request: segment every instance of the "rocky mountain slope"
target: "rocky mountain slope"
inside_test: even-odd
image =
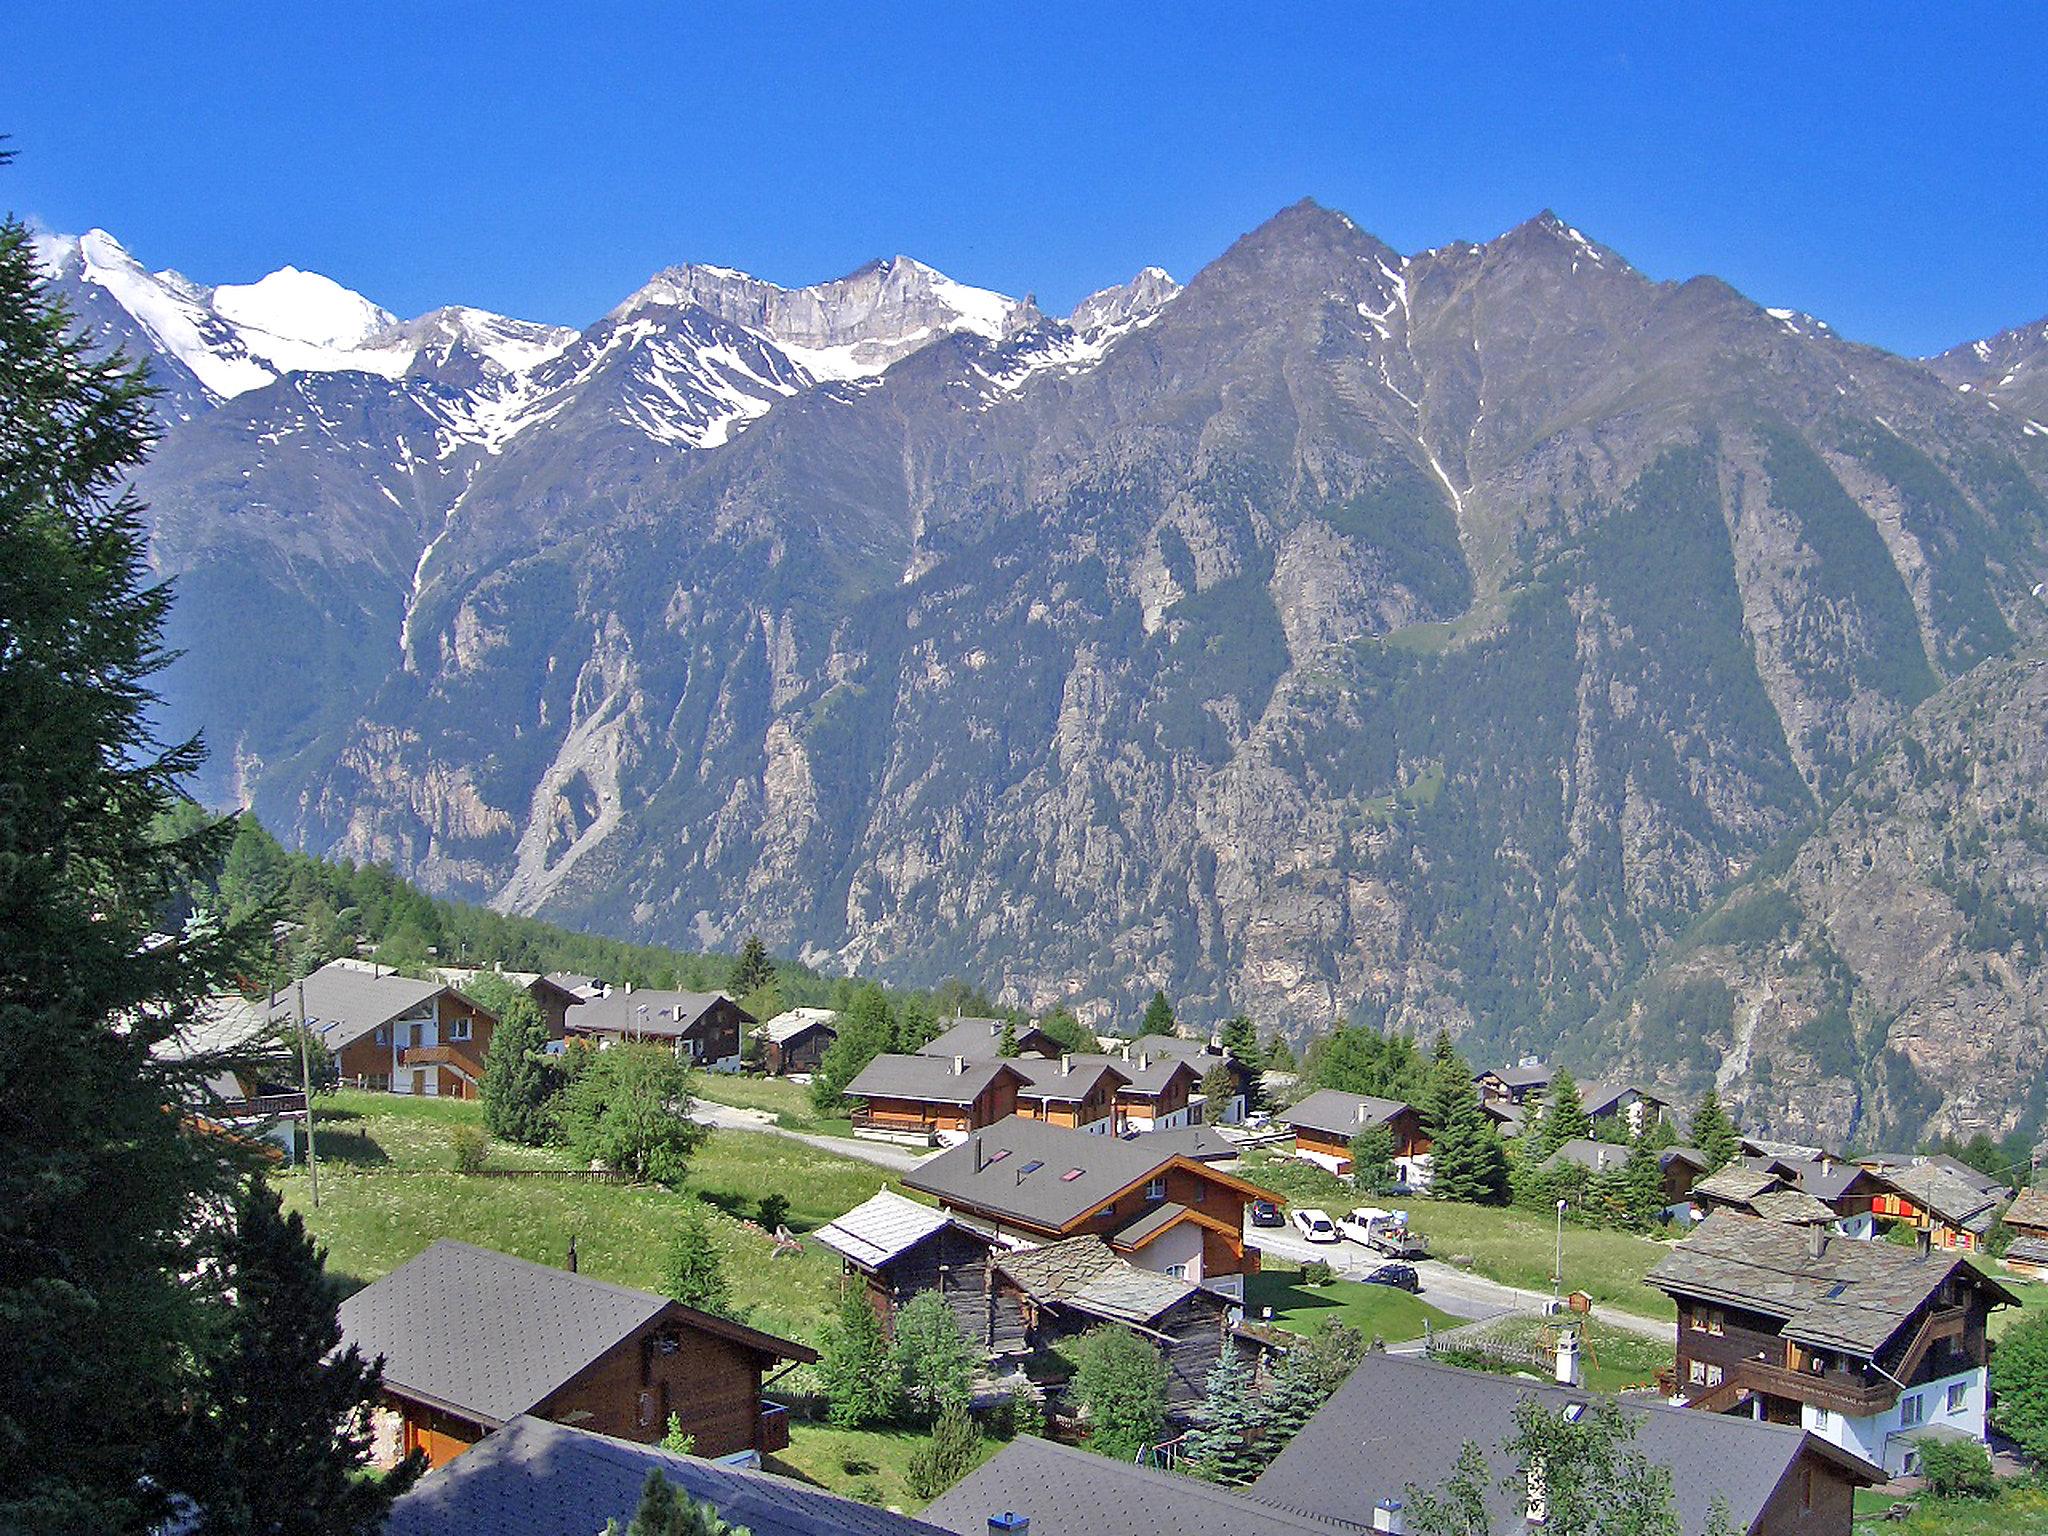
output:
[[[1152,271],[1056,320],[898,257],[819,288],[787,291],[715,268],[675,268],[545,358],[494,368],[421,344],[402,370],[296,371],[230,395],[198,393],[148,472],[158,558],[182,588],[172,723],[207,726],[223,795],[249,800],[290,839],[401,865],[435,886],[622,932],[712,942],[753,929],[810,957],[921,981],[967,973],[1033,1005],[1066,999],[1099,1016],[1166,986],[1195,1018],[1239,1008],[1302,1033],[1348,1013],[1466,1034],[1474,1052],[1605,1040],[1645,969],[1725,888],[1816,821],[1918,707],[2039,628],[2048,457],[2021,414],[1929,366],[1844,342],[1806,316],[1762,309],[1712,278],[1659,284],[1548,213],[1492,241],[1402,256],[1334,212],[1302,203],[1246,236],[1181,288]],[[1672,1073],[1694,1082],[1720,1067],[1729,1025],[1700,1009],[1660,1026]],[[1795,1122],[1795,1106],[1737,1065],[1757,1120]],[[1927,1123],[1961,1123],[1962,1101],[1929,1087],[1909,1104]],[[1848,1080],[1882,1098],[1883,1053],[1856,1061]],[[111,294],[58,269],[89,307]]]

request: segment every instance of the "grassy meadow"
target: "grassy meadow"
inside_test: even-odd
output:
[[[1257,1320],[1263,1307],[1272,1307],[1274,1324],[1297,1333],[1309,1333],[1331,1318],[1390,1344],[1422,1338],[1425,1322],[1437,1329],[1456,1326],[1461,1320],[1408,1293],[1388,1286],[1341,1280],[1320,1287],[1303,1284],[1301,1268],[1272,1261],[1248,1280],[1246,1292],[1247,1315]]]

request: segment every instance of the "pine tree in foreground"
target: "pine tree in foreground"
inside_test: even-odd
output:
[[[1259,1473],[1263,1461],[1257,1444],[1265,1418],[1254,1395],[1251,1367],[1239,1356],[1233,1341],[1226,1340],[1219,1358],[1206,1377],[1199,1427],[1189,1431],[1183,1441],[1183,1453],[1196,1476],[1229,1486],[1243,1486]]]
[[[980,1447],[980,1433],[964,1403],[949,1403],[938,1416],[928,1439],[911,1457],[906,1470],[906,1480],[914,1497],[928,1501],[938,1497],[972,1470]]]
[[[864,1287],[854,1284],[843,1289],[832,1321],[826,1327],[819,1370],[829,1407],[829,1422],[840,1428],[861,1428],[891,1419],[899,1407],[899,1395],[886,1341]]]
[[[239,1203],[234,1228],[224,1239],[218,1268],[226,1315],[202,1362],[203,1379],[166,1479],[195,1504],[197,1536],[375,1536],[392,1503],[426,1468],[417,1454],[381,1479],[364,1476],[370,1449],[370,1415],[380,1396],[381,1366],[363,1360],[353,1345],[339,1352],[341,1332],[323,1254],[308,1236],[298,1213],[283,1214],[279,1195],[258,1177]]]

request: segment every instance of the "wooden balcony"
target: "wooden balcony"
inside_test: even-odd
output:
[[[405,1047],[401,1053],[400,1064],[405,1067],[447,1066],[476,1081],[481,1081],[484,1071],[482,1060],[470,1044],[442,1044],[433,1046]]]
[[[1822,1374],[1796,1370],[1760,1359],[1748,1359],[1725,1368],[1723,1380],[1716,1386],[1701,1389],[1689,1399],[1689,1406],[1724,1413],[1749,1395],[1760,1395],[1823,1407],[1852,1418],[1864,1418],[1887,1410],[1897,1402],[1900,1390],[1890,1382],[1867,1384],[1836,1374]]]
[[[764,1455],[786,1450],[790,1445],[789,1413],[786,1406],[763,1399],[760,1405],[758,1421],[757,1450]]]

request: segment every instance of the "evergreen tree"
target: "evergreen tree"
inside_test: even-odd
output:
[[[205,1345],[201,1387],[189,1410],[167,1480],[196,1505],[198,1536],[376,1536],[392,1503],[425,1469],[417,1454],[381,1479],[364,1476],[370,1449],[369,1416],[381,1393],[381,1366],[362,1359],[353,1344],[330,1359],[342,1339],[322,1253],[309,1238],[298,1213],[283,1214],[279,1196],[258,1176],[238,1202],[234,1227],[224,1238],[218,1272],[226,1314]]]
[[[1349,1141],[1352,1186],[1360,1192],[1375,1194],[1385,1192],[1396,1180],[1396,1143],[1391,1129],[1385,1123],[1362,1128]]]
[[[1415,1102],[1427,1089],[1434,1067],[1422,1057],[1409,1036],[1384,1034],[1373,1028],[1345,1025],[1320,1037],[1310,1045],[1302,1066],[1309,1086]]]
[[[997,1051],[998,1058],[1013,1059],[1020,1057],[1021,1052],[1014,1021],[1005,1020],[998,1042]]]
[[[745,998],[773,984],[776,978],[776,970],[773,961],[759,936],[750,934],[743,944],[734,964],[730,990],[735,997]]]
[[[545,1145],[554,1127],[552,1099],[558,1081],[546,1062],[547,1026],[538,1004],[525,992],[499,977],[484,977],[469,989],[474,998],[499,1019],[485,1052],[484,1075],[480,1090],[486,1128],[500,1139],[530,1146]]]
[[[1181,1448],[1199,1477],[1230,1486],[1242,1486],[1256,1477],[1262,1464],[1257,1443],[1263,1427],[1263,1414],[1253,1394],[1252,1372],[1239,1356],[1233,1341],[1226,1340],[1218,1360],[1205,1379],[1205,1394],[1198,1427],[1188,1432]]]
[[[1620,1171],[1622,1199],[1627,1221],[1637,1229],[1648,1229],[1666,1205],[1662,1165],[1657,1151],[1644,1136],[1632,1145],[1628,1159]]]
[[[1088,1331],[1077,1344],[1078,1366],[1073,1385],[1089,1426],[1089,1447],[1101,1454],[1126,1461],[1159,1442],[1165,1425],[1166,1369],[1160,1353],[1151,1342],[1126,1329],[1105,1324]]]
[[[981,1436],[964,1402],[949,1402],[939,1413],[927,1441],[910,1457],[905,1476],[913,1496],[923,1500],[935,1499],[972,1470],[980,1447]]]
[[[714,1240],[701,1201],[689,1201],[671,1240],[663,1275],[663,1292],[671,1299],[704,1312],[727,1317],[735,1315],[732,1291],[725,1272],[723,1257]]]
[[[1215,1125],[1223,1122],[1225,1115],[1237,1093],[1237,1080],[1226,1061],[1218,1061],[1201,1079],[1200,1090],[1204,1097],[1203,1115],[1205,1123]]]
[[[1294,1052],[1286,1039],[1276,1032],[1267,1039],[1264,1052],[1264,1064],[1269,1070],[1282,1071],[1294,1071],[1298,1065]]]
[[[180,801],[179,782],[203,760],[197,740],[164,748],[152,735],[150,678],[168,659],[160,637],[171,594],[151,581],[139,503],[128,485],[151,440],[146,383],[123,359],[96,360],[90,340],[46,289],[26,229],[10,218],[0,223],[0,1530],[132,1530],[154,1517],[155,1494],[140,1474],[157,1459],[192,1382],[207,1296],[190,1282],[197,1211],[229,1198],[233,1178],[221,1139],[197,1133],[180,1111],[206,1077],[205,1063],[167,1064],[151,1052],[190,1019],[199,997],[228,988],[236,957],[268,943],[268,913],[226,931],[211,922],[180,932],[175,943],[146,944],[173,902],[218,868],[233,827],[200,818],[160,836],[157,823]]]
[[[622,1533],[616,1519],[608,1522],[604,1536],[748,1536],[746,1528],[729,1525],[711,1503],[695,1500],[677,1491],[658,1468],[650,1468],[636,1511]]]
[[[1556,1070],[1546,1094],[1532,1149],[1537,1160],[1546,1159],[1567,1141],[1589,1137],[1591,1122],[1584,1110],[1575,1080],[1567,1069],[1561,1067]]]
[[[1660,1152],[1679,1145],[1680,1141],[1677,1130],[1668,1118],[1660,1113],[1646,1120],[1638,1139],[1653,1151]]]
[[[828,1420],[840,1428],[861,1428],[890,1419],[898,1410],[897,1378],[890,1368],[888,1344],[863,1286],[851,1283],[842,1292],[833,1318],[826,1326],[818,1371],[829,1405]]]
[[[1071,1009],[1061,1006],[1053,1009],[1040,1019],[1037,1027],[1061,1046],[1064,1051],[1077,1054],[1092,1054],[1101,1052],[1101,1043],[1094,1033],[1081,1023]]]
[[[946,1407],[968,1405],[975,1362],[951,1305],[935,1290],[922,1291],[898,1311],[891,1364],[901,1385],[901,1399],[914,1416],[927,1423],[935,1421]]]
[[[841,1104],[846,1086],[877,1056],[897,1049],[897,1029],[885,991],[873,982],[858,985],[835,1018],[836,1038],[823,1057],[810,1089],[813,1106],[821,1113],[830,1113]]]
[[[1709,1173],[1718,1171],[1740,1154],[1740,1135],[1733,1121],[1721,1104],[1716,1087],[1710,1083],[1693,1113],[1688,1130],[1690,1144],[1707,1158]]]
[[[1220,1043],[1223,1050],[1245,1070],[1255,1076],[1263,1069],[1264,1061],[1255,1024],[1248,1015],[1240,1014],[1225,1021],[1220,1028]]]
[[[1430,1192],[1436,1198],[1484,1204],[1500,1204],[1507,1196],[1508,1174],[1505,1152],[1496,1126],[1481,1106],[1477,1089],[1463,1060],[1448,1048],[1448,1039],[1440,1039],[1432,1080],[1424,1102],[1424,1122],[1433,1125]]]
[[[666,1045],[619,1044],[591,1054],[563,1094],[563,1123],[570,1149],[578,1158],[629,1174],[639,1180],[677,1186],[686,1177],[689,1158],[708,1132],[688,1118],[691,1103],[689,1070]]]
[[[1173,1007],[1163,991],[1156,989],[1142,1016],[1140,1035],[1152,1035],[1173,1036],[1176,1032],[1176,1022]]]
[[[2048,1460],[2048,1313],[2030,1312],[2004,1335],[1991,1355],[1990,1380],[1995,1403],[1994,1422],[1998,1429],[2018,1444],[2029,1460],[2038,1463]]]

